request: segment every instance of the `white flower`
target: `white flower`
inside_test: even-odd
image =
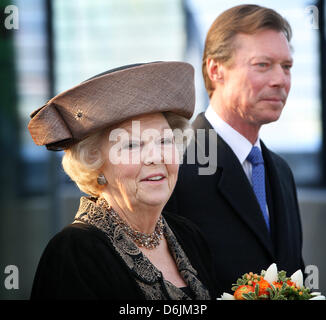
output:
[[[321,292],[311,292],[310,294],[314,297],[308,300],[324,300],[326,299],[325,296],[321,295]]]
[[[278,280],[278,274],[277,265],[274,263],[269,266],[269,267],[266,271],[264,277],[265,280],[270,284],[271,284],[275,281],[276,283]]]
[[[321,295],[318,295],[314,297],[308,300],[326,300],[325,296]]]
[[[301,270],[298,270],[290,277],[291,281],[295,283],[297,287],[302,288],[303,286],[303,275]]]
[[[222,296],[221,297],[221,298],[216,299],[218,300],[235,300],[234,296],[228,293],[226,293],[224,292]]]

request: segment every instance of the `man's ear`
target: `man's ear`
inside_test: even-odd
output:
[[[224,68],[222,64],[218,62],[211,58],[207,58],[206,63],[206,67],[208,76],[213,83],[222,82],[223,82],[224,78]]]

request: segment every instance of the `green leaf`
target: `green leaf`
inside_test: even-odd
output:
[[[270,284],[272,292],[275,293],[277,292],[277,288],[272,284]],[[269,287],[268,289],[270,289]]]
[[[273,290],[273,288],[267,288],[267,291],[269,294],[270,299],[273,300],[274,296],[277,294],[275,289],[275,286]]]
[[[259,292],[259,284],[256,284],[255,289],[255,294],[258,298]]]
[[[243,293],[242,296],[245,300],[257,300],[256,296],[253,292],[249,292],[247,293]]]
[[[273,300],[287,300],[287,299],[284,295],[280,294],[276,297],[278,298]]]
[[[284,270],[280,271],[278,274],[278,277],[279,281],[286,282],[289,278],[286,277],[286,271],[282,271]]]
[[[244,285],[248,282],[247,281],[246,279],[241,279],[239,278],[236,283],[236,285],[241,286],[239,285]]]

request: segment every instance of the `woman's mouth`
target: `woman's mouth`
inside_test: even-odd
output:
[[[166,177],[162,174],[154,174],[152,175],[151,175],[141,180],[143,182],[160,182],[164,180],[165,180]]]

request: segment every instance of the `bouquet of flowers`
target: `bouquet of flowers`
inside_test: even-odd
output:
[[[260,275],[250,272],[245,274],[240,278],[237,281],[232,287],[233,295],[226,293],[223,294],[219,300],[325,300],[325,297],[318,292],[311,292],[310,289],[303,286],[303,275],[301,270],[296,271],[291,277],[287,277],[285,271],[278,271],[275,262],[266,271],[262,270]]]

